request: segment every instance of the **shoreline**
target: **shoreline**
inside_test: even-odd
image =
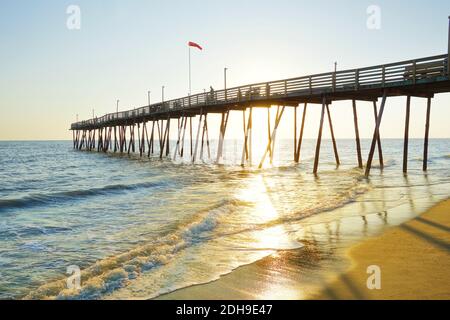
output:
[[[448,267],[450,263],[450,200],[448,199],[437,204],[418,217],[398,226],[387,230],[380,236],[366,240],[350,248],[347,253],[352,262],[351,268],[328,284],[324,290],[318,294],[313,296],[314,299],[380,299],[384,300],[399,299],[441,299],[446,300],[450,299],[450,271]],[[367,283],[369,275],[367,268],[372,265],[378,266],[380,271],[380,289],[367,289]]]
[[[331,247],[322,243],[308,240],[302,241],[305,247],[298,249],[278,252],[248,265],[242,266],[212,282],[187,287],[154,298],[160,300],[218,300],[227,299],[231,300],[274,299],[318,299],[322,300],[335,299],[450,299],[450,241],[450,198],[440,202],[417,217],[397,226],[388,227],[379,235],[366,237],[356,242],[343,243]],[[381,275],[381,289],[368,290],[366,282],[368,278],[367,267],[372,265],[380,266]]]

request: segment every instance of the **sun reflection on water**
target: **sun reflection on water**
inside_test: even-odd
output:
[[[237,191],[235,197],[242,201],[253,203],[252,209],[248,217],[255,226],[255,230],[251,232],[251,237],[249,240],[251,243],[251,247],[260,250],[287,249],[297,247],[299,247],[299,243],[289,237],[288,233],[284,224],[277,224],[271,227],[271,223],[279,220],[281,216],[279,212],[274,205],[272,201],[263,176],[259,175],[250,180],[245,186]]]

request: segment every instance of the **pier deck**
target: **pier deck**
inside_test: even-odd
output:
[[[393,96],[407,96],[405,127],[405,137],[403,163],[403,172],[407,172],[409,117],[411,97],[427,98],[427,106],[424,148],[423,170],[427,171],[431,100],[437,93],[450,92],[450,79],[449,54],[428,57],[355,69],[324,73],[241,86],[227,89],[197,94],[124,111],[111,113],[101,117],[72,123],[70,130],[73,130],[74,148],[80,150],[84,147],[88,150],[95,149],[106,152],[111,148],[116,152],[135,152],[136,140],[141,157],[148,145],[148,157],[154,152],[154,140],[158,134],[160,158],[170,155],[169,139],[171,119],[178,119],[178,138],[173,157],[183,156],[187,122],[190,128],[190,154],[192,162],[196,161],[199,139],[201,135],[201,156],[206,145],[210,155],[207,116],[212,113],[222,114],[216,162],[220,162],[223,152],[223,145],[230,111],[237,110],[243,112],[244,126],[244,145],[242,155],[242,165],[252,163],[251,136],[253,122],[252,115],[252,108],[269,108],[277,105],[277,113],[271,130],[270,114],[268,114],[269,130],[267,148],[258,167],[262,166],[267,157],[272,164],[277,129],[286,106],[295,108],[294,127],[294,161],[299,162],[307,104],[318,104],[322,106],[314,165],[314,175],[318,172],[320,150],[325,113],[330,127],[337,167],[340,163],[337,146],[333,130],[330,106],[333,101],[348,100],[352,101],[357,151],[358,166],[363,168],[359,134],[356,101],[373,101],[375,127],[366,166],[365,175],[369,176],[374,154],[377,147],[381,169],[383,161],[380,133],[380,126],[387,98]],[[304,104],[300,134],[297,137],[297,106]],[[199,116],[196,138],[194,137],[192,119]],[[147,122],[152,122],[151,135],[147,131]],[[377,104],[379,98],[382,98],[379,110]],[[135,138],[135,125],[139,129]],[[111,136],[114,132],[114,142]]]

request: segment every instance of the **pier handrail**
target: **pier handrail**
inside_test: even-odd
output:
[[[448,80],[450,76],[448,70],[448,54],[434,56],[361,68],[316,74],[267,82],[263,82],[224,89],[212,92],[201,93],[157,103],[126,111],[110,113],[101,117],[77,122],[71,125],[71,129],[80,129],[94,125],[104,125],[117,120],[132,120],[139,117],[157,115],[170,112],[188,110],[193,108],[244,103],[254,101],[292,98],[309,95],[318,95],[336,92],[353,91],[367,88],[390,87],[400,85],[412,85],[432,79]]]

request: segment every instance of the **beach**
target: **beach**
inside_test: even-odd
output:
[[[280,252],[249,265],[241,267],[213,282],[207,284],[188,287],[160,297],[160,299],[314,299],[450,299],[450,273],[447,268],[450,262],[450,200],[444,200],[421,215],[398,226],[389,228],[380,235],[346,247],[345,243],[331,254],[323,251],[314,243],[307,243],[300,249]],[[381,289],[369,290],[366,285],[368,277],[367,266],[378,265],[381,271]],[[319,267],[328,270],[328,274],[319,275],[313,271]],[[347,263],[340,263],[342,256]]]
[[[352,266],[349,271],[341,275],[326,287],[324,291],[313,298],[322,299],[450,299],[450,273],[448,269],[450,262],[450,199],[435,206],[419,217],[387,231],[382,236],[371,239],[353,247],[347,252],[352,262]],[[378,265],[381,270],[382,284],[380,290],[368,290],[366,284],[368,276],[366,272],[369,265]]]

